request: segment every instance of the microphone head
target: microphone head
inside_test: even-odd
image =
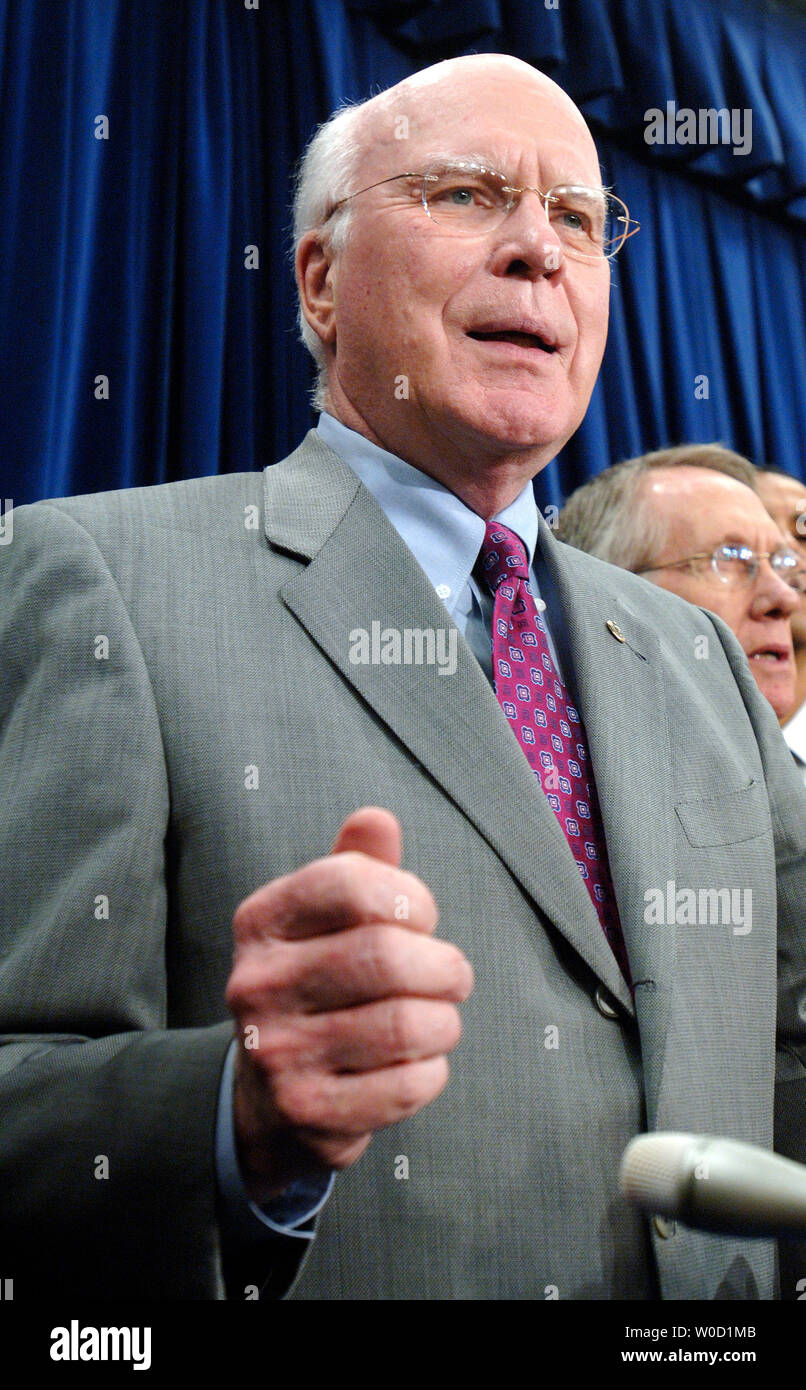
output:
[[[701,1136],[686,1133],[665,1132],[639,1135],[630,1142],[624,1152],[620,1168],[620,1187],[626,1199],[644,1210],[670,1216],[679,1216],[688,1192],[693,1164],[690,1157],[703,1148],[706,1140]]]
[[[806,1225],[806,1167],[760,1146],[719,1136],[668,1132],[637,1135],[625,1149],[620,1168],[621,1189],[627,1200],[646,1212],[672,1217],[699,1230],[751,1238],[792,1235],[802,1240]]]

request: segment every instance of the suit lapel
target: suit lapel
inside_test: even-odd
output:
[[[266,530],[270,543],[309,562],[283,588],[281,597],[315,642],[369,706],[468,817],[548,919],[631,1013],[632,1001],[554,815],[511,732],[488,681],[423,572],[373,498],[347,466],[312,432],[294,456],[265,470]],[[621,648],[597,617],[603,599],[587,576],[570,574],[563,561],[568,548],[558,546],[548,534],[549,564],[569,633],[565,667],[577,671],[578,698],[588,732],[592,759],[607,792],[601,804],[622,920],[633,922],[635,897],[640,891],[643,921],[643,887],[631,877],[631,858],[617,852],[619,844],[647,844],[653,773],[662,771],[659,752],[639,780],[646,806],[639,806],[634,781],[634,743],[628,727],[613,719],[613,710],[633,702],[634,720],[658,723],[655,678],[632,668],[645,665],[630,651],[630,663],[621,662]],[[354,660],[356,629],[370,633],[429,628],[455,642],[456,673],[441,675],[439,665],[363,664]],[[643,970],[643,934],[627,937],[632,960]],[[614,698],[601,701],[603,659]],[[639,827],[636,839],[625,828],[624,811]],[[648,682],[644,697],[635,697],[641,681]]]
[[[673,929],[647,925],[644,918],[647,888],[663,888],[671,875],[674,811],[667,787],[671,763],[668,722],[659,643],[656,633],[641,617],[635,595],[626,593],[616,569],[602,570],[581,553],[556,541],[541,517],[542,590],[547,601],[549,621],[556,605],[564,617],[555,627],[561,661],[575,691],[584,722],[599,795],[614,887],[631,967],[636,1012],[641,1033],[650,1123],[661,1073],[675,951],[675,935]]]

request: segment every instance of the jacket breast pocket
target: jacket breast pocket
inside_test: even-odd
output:
[[[727,791],[717,796],[679,802],[675,804],[675,811],[690,844],[696,847],[737,844],[771,834],[771,824],[767,792],[764,784],[755,780],[745,787]]]

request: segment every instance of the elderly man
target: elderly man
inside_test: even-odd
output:
[[[806,569],[806,485],[800,480],[775,468],[770,467],[756,470],[755,485],[763,503],[787,539],[788,543],[799,557],[802,566]],[[795,698],[792,714],[782,719],[782,730],[784,737],[806,780],[806,593],[802,593],[798,607],[792,615],[791,622],[796,670]]]
[[[378,1298],[773,1298],[777,1287],[774,1243],[706,1235],[638,1214],[618,1196],[617,1168],[626,1141],[645,1127],[722,1133],[799,1155],[806,1126],[806,956],[799,934],[806,846],[803,788],[729,629],[639,580],[556,543],[537,513],[530,481],[580,424],[606,342],[611,257],[630,229],[625,208],[603,191],[594,145],[578,110],[553,82],[511,57],[474,56],[438,65],[338,117],[316,136],[301,175],[296,261],[303,321],[322,368],[323,419],[293,456],[264,472],[22,508],[2,579],[3,1005],[9,1044],[0,1090],[4,1270],[20,1299],[43,1285],[86,1295]],[[678,919],[674,885],[712,907]],[[711,660],[695,659],[705,631]],[[659,923],[658,894],[673,906]]]
[[[721,617],[734,633],[747,656],[754,678],[781,721],[795,708],[796,671],[790,622],[799,609],[803,575],[798,556],[755,492],[755,471],[748,460],[717,445],[693,445],[658,451],[622,462],[598,475],[573,493],[560,513],[556,534],[563,540],[599,558],[645,576],[654,583]]]

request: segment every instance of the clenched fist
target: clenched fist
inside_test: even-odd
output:
[[[225,998],[236,1019],[239,1043],[234,1092],[235,1130],[242,1170],[253,1200],[267,1201],[299,1177],[346,1167],[364,1152],[374,1131],[416,1112],[442,1092],[448,1077],[447,1053],[455,1047],[462,1031],[457,1006],[472,989],[472,968],[457,947],[432,937],[439,916],[426,884],[400,868],[401,836],[398,820],[386,810],[366,806],[345,820],[330,855],[261,887],[238,906],[233,921],[236,952]]]

